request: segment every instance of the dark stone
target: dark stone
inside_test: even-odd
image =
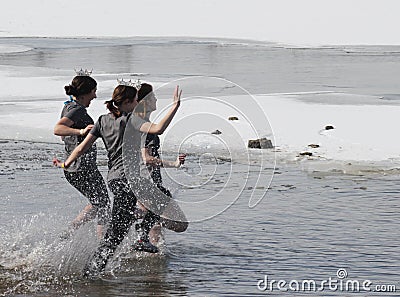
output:
[[[249,140],[248,143],[248,147],[251,148],[261,148],[259,140]]]
[[[331,125],[327,125],[326,127],[325,125],[325,130],[329,130],[336,129]]]
[[[310,152],[302,152],[298,155],[303,156],[311,156],[314,155]]]
[[[266,138],[260,138],[262,139],[250,140],[248,142],[248,148],[252,148],[265,149],[273,148],[272,141]]]
[[[317,144],[309,144],[308,146],[312,148],[318,148],[321,147]]]
[[[223,133],[217,129],[218,130],[216,130],[210,133],[213,134],[218,135]]]
[[[237,120],[239,120],[238,117],[232,116],[233,117],[229,117],[228,120],[232,121]]]

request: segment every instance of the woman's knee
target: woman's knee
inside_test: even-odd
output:
[[[162,218],[160,221],[162,225],[163,226],[168,229],[178,233],[185,232],[187,229],[189,225],[189,223],[187,222],[182,222],[174,221]]]

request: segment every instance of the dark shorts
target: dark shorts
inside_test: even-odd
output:
[[[128,183],[126,179],[114,179],[110,181],[107,182],[111,191],[114,195],[114,199],[113,208],[114,209],[118,208],[126,210],[128,213],[132,213],[135,211],[136,205],[137,200]]]
[[[108,248],[113,251],[121,242],[128,232],[132,224],[136,220],[135,216],[136,204],[136,198],[125,179],[114,179],[108,182],[109,187],[114,196],[111,220],[104,239],[107,243]]]
[[[98,225],[104,225],[108,223],[110,216],[110,200],[108,194],[107,188],[104,180],[101,174],[97,168],[91,170],[85,171],[72,172],[64,171],[64,174],[68,182],[87,198],[95,210],[97,214]]]

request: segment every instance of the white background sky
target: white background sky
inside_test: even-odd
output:
[[[296,44],[400,44],[400,0],[249,0],[245,1],[229,0],[124,0],[114,1],[106,0],[11,0],[2,2],[0,12],[0,36],[186,36],[240,38]]]

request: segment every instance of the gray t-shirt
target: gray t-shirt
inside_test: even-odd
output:
[[[61,113],[61,118],[66,117],[75,123],[70,128],[79,129],[84,129],[89,125],[94,123],[93,119],[88,115],[85,107],[75,101],[67,101],[65,104]],[[96,145],[94,144],[86,153],[81,156],[67,168],[63,169],[69,172],[86,171],[91,170],[96,167],[96,160],[97,154]],[[68,158],[74,149],[84,140],[85,136],[71,135],[73,136],[63,136],[62,139],[65,144],[65,150],[66,154],[65,158]]]
[[[139,129],[146,121],[132,114],[124,114],[117,118],[111,113],[100,116],[90,133],[96,137],[101,137],[108,152],[108,166],[109,170],[108,175],[108,180],[125,178],[122,154],[123,142],[125,130],[128,120],[132,123],[134,129],[134,133],[140,137]],[[138,145],[140,146],[140,141]]]

